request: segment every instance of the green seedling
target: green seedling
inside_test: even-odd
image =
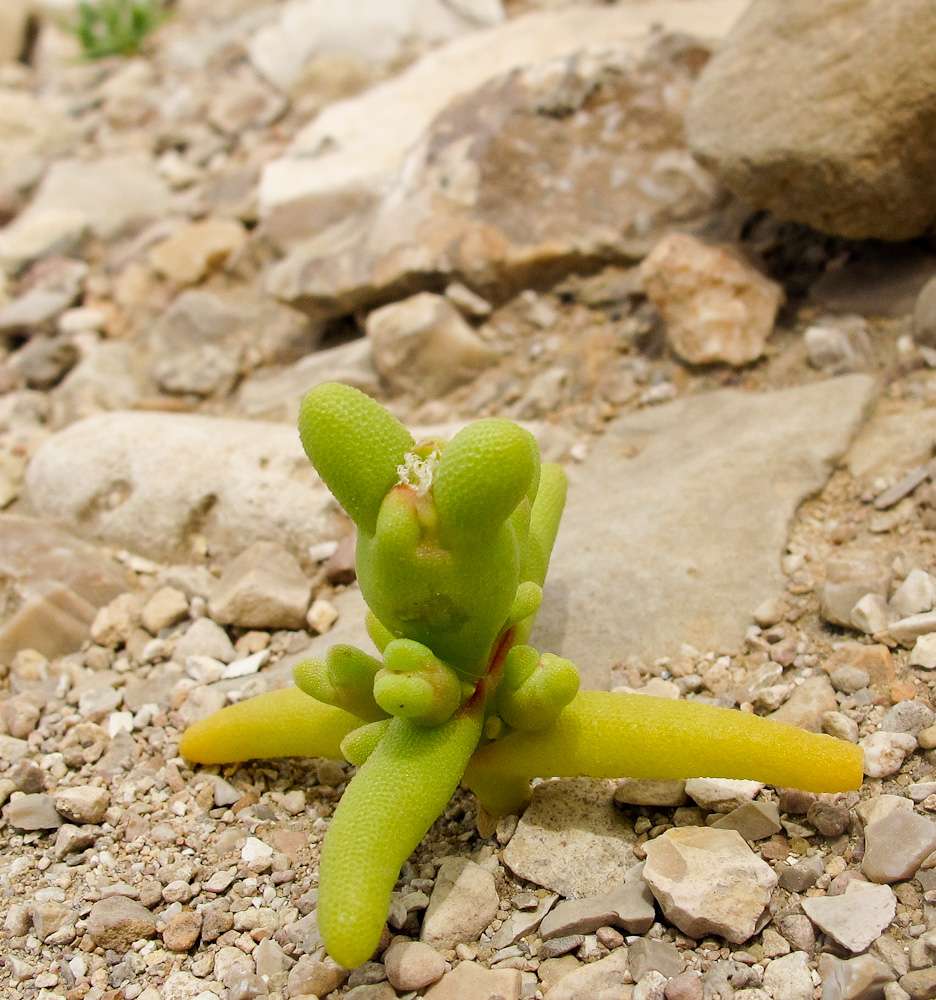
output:
[[[146,38],[166,21],[168,15],[154,0],[82,0],[77,7],[77,22],[72,30],[79,40],[85,59],[99,59],[111,56],[132,56],[139,53]]]
[[[229,706],[186,730],[179,749],[190,760],[212,765],[275,756],[343,757],[358,767],[333,816],[320,858],[318,924],[328,952],[349,969],[369,959],[378,945],[399,870],[463,780],[492,817],[520,811],[529,799],[531,779],[559,776],[687,778],[701,776],[752,779],[819,792],[856,789],[862,781],[862,753],[852,744],[736,711],[690,702],[579,689],[578,671],[571,662],[527,645],[566,494],[565,474],[557,464],[540,464],[536,442],[527,431],[506,420],[486,419],[470,425],[449,441],[414,441],[406,429],[374,400],[347,386],[331,383],[314,388],[302,401],[300,438],[317,471],[358,527],[357,573],[369,611],[367,626],[381,660],[349,646],[333,646],[324,661],[305,661],[295,669],[296,685]]]

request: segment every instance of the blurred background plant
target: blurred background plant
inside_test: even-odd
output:
[[[78,37],[84,56],[89,59],[98,59],[113,56],[132,56],[139,53],[146,38],[166,21],[169,15],[167,6],[155,0],[83,0],[78,6],[76,22],[72,29]]]

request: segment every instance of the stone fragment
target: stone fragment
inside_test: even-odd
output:
[[[290,995],[295,996],[310,994],[317,996],[324,996],[343,985],[349,974],[349,970],[343,968],[327,956],[319,960],[307,955],[301,955],[289,973],[288,984]]]
[[[736,830],[745,840],[754,841],[767,838],[781,830],[779,810],[776,804],[771,802],[748,802],[734,809],[713,823],[712,827],[716,829],[727,829]]]
[[[536,898],[536,904],[532,910],[517,910],[510,915],[491,939],[491,946],[497,950],[511,946],[521,937],[538,927],[558,898],[556,894],[548,894],[541,899]]]
[[[760,394],[719,391],[683,399],[620,418],[590,448],[586,461],[569,467],[569,501],[550,564],[550,581],[531,641],[579,663],[585,687],[608,688],[612,666],[625,651],[649,663],[663,655],[676,656],[686,641],[698,649],[737,649],[750,623],[748,608],[782,592],[786,582],[777,555],[787,543],[788,527],[800,499],[819,488],[860,424],[872,389],[865,375],[847,375],[817,385]],[[627,602],[607,602],[608,592],[629,594]],[[600,541],[593,530],[597,522],[604,526]]]
[[[893,657],[889,649],[883,644],[867,645],[855,642],[846,642],[821,665],[830,675],[843,666],[855,667],[868,673],[872,688],[878,700],[888,703],[891,701],[891,688],[896,676]]]
[[[897,979],[889,966],[870,955],[863,955],[847,960],[840,959],[828,954],[824,954],[819,957],[818,970],[823,983],[822,1000],[875,1000],[883,995],[882,986]]]
[[[887,628],[891,620],[887,601],[879,594],[866,594],[856,602],[849,615],[850,624],[856,629],[869,635],[873,635],[883,631]]]
[[[630,973],[635,980],[640,981],[648,972],[655,971],[670,979],[680,974],[685,969],[686,964],[674,945],[666,941],[660,941],[647,938],[640,938],[627,946],[627,954]]]
[[[465,858],[453,857],[444,860],[438,871],[429,904],[423,919],[420,940],[439,950],[454,948],[457,944],[474,940],[489,924],[498,910],[499,900],[492,873]]]
[[[864,752],[864,773],[870,777],[884,777],[898,772],[906,757],[916,749],[917,741],[910,733],[892,733],[879,731],[861,739],[859,743]]]
[[[680,357],[692,364],[724,362],[737,366],[748,364],[761,356],[783,297],[782,288],[727,251],[706,246],[694,238],[683,233],[672,233],[661,240],[639,267],[646,294],[663,316],[669,344]]]
[[[72,943],[76,935],[75,926],[78,915],[76,911],[53,900],[36,900],[29,906],[29,914],[34,935],[44,943],[53,946]]]
[[[826,579],[821,591],[820,615],[828,622],[850,628],[852,627],[851,614],[856,604],[869,594],[875,594],[886,600],[889,588],[890,572],[873,561],[865,558],[837,558],[826,561]]]
[[[331,499],[302,451],[294,426],[195,415],[139,412],[102,414],[85,419],[52,436],[39,450],[27,470],[24,492],[32,509],[74,528],[79,533],[157,559],[187,561],[194,536],[202,536],[215,558],[232,557],[258,538],[274,541],[295,552],[337,535]]]
[[[507,1000],[519,1000],[520,994],[521,973],[514,969],[503,969],[493,970],[487,969],[473,961],[461,961],[451,972],[447,972],[438,982],[428,988],[425,994],[426,1000],[483,1000],[495,996],[500,996]]]
[[[685,784],[687,794],[701,807],[711,812],[728,813],[752,801],[763,788],[763,783],[747,780],[698,778],[688,780]]]
[[[687,111],[687,138],[695,156],[715,171],[725,186],[744,201],[777,216],[848,238],[909,239],[924,232],[936,216],[936,205],[924,180],[931,161],[906,108],[927,109],[934,81],[909,69],[917,66],[918,48],[906,45],[908,37],[933,37],[934,11],[909,0],[884,10],[869,0],[858,5],[840,0],[818,21],[808,0],[780,6],[770,0],[760,0],[748,9],[702,74]],[[857,17],[865,29],[859,38],[853,32]],[[753,86],[749,67],[762,68]],[[861,128],[850,126],[860,118]]]
[[[739,945],[753,935],[777,879],[771,867],[755,855],[736,831],[687,827],[670,830],[646,844],[647,861],[644,876],[667,918],[689,936],[698,938],[710,933],[718,934]]]
[[[870,349],[866,320],[856,318],[856,323],[828,322],[808,327],[803,334],[803,340],[807,350],[809,364],[814,368],[837,371],[857,370]]]
[[[14,272],[32,262],[60,254],[70,254],[78,251],[88,235],[89,223],[86,213],[78,209],[60,208],[52,208],[39,211],[24,211],[11,223],[0,229],[0,261]]]
[[[213,271],[220,269],[227,260],[242,249],[246,241],[246,231],[241,223],[234,220],[209,218],[188,224],[154,247],[150,253],[150,260],[155,269],[170,280],[180,285],[193,285],[202,281]]]
[[[106,240],[125,234],[145,223],[169,215],[170,205],[169,192],[152,167],[148,158],[130,154],[87,160],[74,158],[57,160],[45,174],[30,204],[11,224],[0,231],[0,243],[10,231],[19,232],[39,219],[48,218],[54,213],[70,213],[74,218],[79,212],[85,226],[96,236]]]
[[[823,873],[823,867],[821,859],[817,855],[802,860],[792,865],[784,865],[778,869],[779,886],[791,892],[800,893],[813,886]]]
[[[632,987],[625,984],[625,977],[629,971],[627,949],[619,948],[606,957],[590,964],[585,965],[565,975],[550,988],[549,995],[554,1000],[581,1000],[584,996],[598,1000],[624,1000],[632,994]]]
[[[883,885],[870,886],[859,881],[852,881],[842,895],[804,898],[801,905],[804,911],[814,924],[851,952],[856,953],[865,951],[891,923],[896,915],[897,899],[889,886]]]
[[[922,701],[914,700],[905,700],[895,704],[885,713],[880,725],[882,731],[897,733],[908,733],[915,737],[924,729],[933,724],[936,714],[931,708]]]
[[[14,764],[18,761],[23,759],[29,751],[29,744],[24,740],[18,739],[14,736],[7,736],[5,732],[0,735],[0,760],[4,760],[9,764]]]
[[[139,355],[127,341],[100,341],[88,347],[83,357],[52,394],[52,421],[55,426],[64,426],[90,415],[116,409],[133,409],[143,397],[145,376]]]
[[[80,360],[80,352],[74,344],[63,338],[36,337],[9,358],[9,362],[21,375],[27,388],[36,390],[49,391],[59,384]]]
[[[162,933],[162,937],[165,947],[174,952],[187,952],[195,945],[201,930],[203,918],[200,913],[192,911],[184,911],[171,917]]]
[[[910,653],[908,662],[909,666],[916,666],[926,669],[936,669],[936,632],[918,636]]]
[[[687,800],[684,780],[643,779],[625,778],[617,786],[614,796],[615,803],[622,804],[667,807],[676,807],[684,805]]]
[[[936,967],[914,970],[901,976],[899,982],[900,987],[910,996],[911,1000],[933,1000],[936,996]]]
[[[3,817],[13,828],[26,831],[56,829],[63,825],[63,820],[56,810],[52,796],[42,793],[20,795],[12,798],[3,809]]]
[[[581,899],[562,900],[546,916],[540,925],[539,933],[543,940],[574,934],[589,934],[604,926],[620,927],[630,934],[642,934],[648,931],[654,920],[655,913],[652,893],[642,877],[644,865],[640,863],[631,868],[622,884],[607,892]]]
[[[857,691],[869,685],[870,679],[868,672],[852,665],[846,665],[837,669],[830,674],[830,680],[835,690],[847,694],[853,694]]]
[[[259,540],[248,547],[228,565],[209,598],[209,613],[218,622],[243,628],[274,629],[298,629],[303,627],[310,599],[312,583],[303,572],[296,558],[278,543]]]
[[[96,824],[101,822],[110,803],[110,795],[107,789],[89,785],[59,789],[54,796],[55,809],[68,821],[78,824]]]
[[[166,586],[156,591],[146,602],[141,611],[141,625],[154,636],[162,630],[178,623],[188,616],[189,608],[188,600],[184,592],[174,587]]]
[[[18,739],[24,739],[35,730],[41,715],[40,707],[27,696],[14,696],[3,701],[0,705],[0,714],[9,734]],[[22,791],[37,791],[37,789],[21,787]]]
[[[503,861],[517,875],[573,899],[597,895],[623,883],[635,861],[632,850],[635,839],[632,823],[613,806],[613,788],[610,783],[579,779],[561,779],[542,783],[534,789],[531,803],[520,820],[516,832],[503,852]]]
[[[225,663],[232,662],[236,657],[236,652],[225,630],[211,619],[203,616],[192,623],[176,645],[175,656],[178,662],[184,663],[192,656],[210,657]]]
[[[434,948],[422,942],[416,941],[400,941],[391,946],[382,956],[388,981],[396,989],[403,992],[422,989],[440,979],[445,971],[445,962],[442,955]]]
[[[848,807],[843,802],[832,802],[819,800],[810,807],[807,814],[808,822],[815,826],[818,832],[824,836],[834,837],[843,834],[848,829],[850,814]]]
[[[789,954],[771,960],[764,970],[763,987],[773,1000],[813,1000],[813,984],[809,964],[809,955],[802,951],[795,951]]]
[[[337,620],[339,616],[337,610],[331,602],[323,599],[313,599],[305,616],[305,623],[314,634],[325,634]]]
[[[890,598],[890,606],[899,617],[903,618],[932,610],[933,606],[936,601],[936,583],[931,575],[924,570],[912,569]]]
[[[425,292],[375,310],[367,317],[366,330],[374,350],[374,361],[379,372],[394,391],[408,393],[418,400],[434,399],[471,380],[497,361],[497,354],[477,336],[451,303],[442,296]]]
[[[227,75],[224,86],[214,95],[207,109],[207,120],[221,132],[231,136],[240,136],[245,130],[267,127],[283,115],[289,104],[283,95],[270,87],[249,68],[243,67]]]
[[[907,797],[900,795],[884,794],[859,802],[855,809],[856,814],[865,827],[869,826],[897,810],[913,811],[913,804]]]
[[[142,608],[141,600],[134,594],[125,592],[99,610],[91,626],[90,632],[92,640],[99,645],[114,649],[127,643],[140,624]]]
[[[912,811],[911,809],[897,808],[884,817],[868,824],[865,828],[866,849],[862,863],[862,870],[868,878],[877,883],[892,883],[913,877],[927,856],[936,849],[936,823]]]
[[[50,102],[42,99],[29,90],[4,87],[0,102],[0,135],[3,139],[3,147],[0,153],[0,201],[6,214],[13,214],[22,208],[31,189],[41,178],[51,158],[68,154],[75,146],[78,136],[74,121]],[[0,17],[0,47],[5,47],[12,61],[20,52],[9,52],[13,45],[13,31],[8,36],[2,23],[6,18],[20,19],[25,24],[29,0],[8,0]]]
[[[374,395],[380,392],[380,377],[375,367],[371,340],[364,337],[345,344],[311,353],[287,367],[258,373],[245,379],[238,393],[239,411],[246,417],[280,421],[295,426],[298,419],[300,402],[306,392],[325,381],[338,381]]]
[[[891,637],[902,645],[908,648],[912,647],[921,636],[936,632],[936,611],[929,611],[910,616],[891,623],[887,630]]]
[[[704,991],[701,973],[691,968],[669,980],[664,988],[664,997],[668,1000],[704,1000]]]
[[[143,939],[150,939],[156,936],[156,918],[147,908],[137,901],[121,895],[114,895],[100,900],[92,905],[87,920],[87,932],[99,947],[120,952],[127,952],[135,941]]]

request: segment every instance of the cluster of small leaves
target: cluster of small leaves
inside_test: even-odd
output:
[[[146,38],[166,21],[168,14],[155,0],[98,0],[94,4],[88,0],[82,0],[77,9],[77,21],[73,29],[80,43],[84,56],[89,59],[99,59],[114,56],[132,56],[139,53]]]

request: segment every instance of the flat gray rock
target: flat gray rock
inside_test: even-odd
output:
[[[636,862],[632,849],[636,839],[631,821],[613,805],[613,787],[609,782],[575,778],[543,782],[534,789],[531,803],[518,824],[517,830],[503,853],[503,862],[517,875],[574,900],[594,896],[622,885]]]
[[[803,499],[821,488],[861,423],[874,395],[873,380],[866,375],[851,375],[808,386],[766,393],[725,390],[682,399],[618,419],[580,465],[569,469],[570,491],[547,582],[544,603],[532,640],[536,646],[571,658],[581,669],[584,687],[608,688],[612,664],[633,654],[648,661],[676,653],[686,641],[700,650],[731,650],[738,646],[758,604],[778,595],[784,584],[780,561],[794,513]]]

